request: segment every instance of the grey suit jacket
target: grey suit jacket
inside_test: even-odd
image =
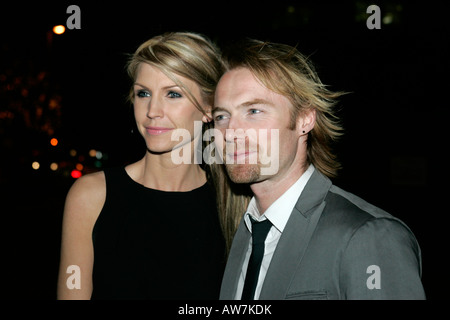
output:
[[[401,221],[388,213],[333,185],[329,179],[315,169],[294,208],[278,243],[265,278],[260,295],[260,300],[297,299],[426,299],[421,280],[421,253],[416,239],[410,229]],[[220,299],[234,299],[240,273],[251,236],[242,219],[233,241],[222,282]]]

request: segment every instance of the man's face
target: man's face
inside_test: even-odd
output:
[[[227,72],[218,83],[215,96],[215,105],[213,109],[213,117],[215,124],[215,128],[221,131],[223,139],[217,139],[215,142],[218,148],[223,150],[226,168],[231,180],[237,183],[255,183],[270,179],[282,179],[287,174],[294,161],[298,161],[299,129],[289,129],[292,104],[287,98],[263,86],[247,68],[238,68]],[[277,170],[268,170],[270,166]]]

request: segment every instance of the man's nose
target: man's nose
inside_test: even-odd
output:
[[[239,139],[245,138],[245,133],[243,121],[237,117],[233,117],[228,121],[228,125],[225,131],[225,140],[228,142],[232,142]]]

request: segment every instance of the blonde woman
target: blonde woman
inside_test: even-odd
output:
[[[217,207],[225,208],[230,192],[220,167],[201,166],[194,161],[195,152],[201,147],[202,135],[196,129],[199,123],[203,125],[203,131],[210,126],[210,116],[215,86],[223,72],[217,48],[205,37],[192,33],[169,33],[151,39],[141,45],[129,61],[128,72],[133,82],[130,99],[133,104],[137,129],[144,139],[147,149],[143,158],[139,161],[123,167],[111,169],[84,176],[76,181],[67,195],[63,223],[60,271],[58,282],[58,299],[217,299],[226,258],[226,247],[220,221],[226,230],[224,213],[219,219]],[[187,133],[188,139],[173,139],[171,135],[177,131]],[[174,155],[190,159],[186,162],[174,161]],[[216,204],[216,191],[220,196]],[[234,232],[235,226],[227,228]]]

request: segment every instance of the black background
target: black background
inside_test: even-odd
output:
[[[314,62],[322,81],[332,89],[352,92],[339,100],[346,134],[335,149],[344,167],[335,184],[382,208],[403,220],[414,232],[422,249],[423,261],[423,281],[428,299],[449,298],[446,262],[448,211],[443,204],[446,200],[448,175],[447,163],[449,107],[448,97],[449,47],[449,28],[443,2],[379,1],[348,1],[344,2],[304,1],[179,3],[170,1],[158,2],[73,2],[61,1],[57,3],[16,3],[0,5],[1,59],[0,63],[1,111],[10,110],[15,116],[14,120],[0,118],[0,200],[3,287],[9,299],[55,299],[61,222],[65,195],[74,180],[63,170],[53,172],[43,166],[53,161],[66,161],[69,169],[76,161],[67,154],[72,149],[86,156],[84,173],[100,169],[89,162],[88,151],[96,148],[109,156],[101,166],[114,166],[134,161],[143,156],[144,151],[141,139],[130,132],[133,125],[131,111],[125,100],[130,84],[125,71],[126,58],[145,40],[167,31],[193,31],[203,33],[222,46],[243,37],[249,37],[294,45]],[[43,70],[46,75],[45,93],[61,96],[61,115],[48,114],[56,130],[52,135],[29,127],[21,118],[21,112],[15,109],[7,86],[14,82],[15,77],[35,77]],[[68,30],[60,36],[50,33],[54,25],[65,24],[68,17],[66,10],[70,4],[77,4],[81,10],[81,30]],[[392,24],[382,24],[380,30],[369,30],[366,26],[366,7],[373,3],[380,7],[382,16],[393,16]],[[38,156],[43,168],[34,171],[30,165]],[[56,136],[60,142],[56,148],[49,146],[50,138]]]

